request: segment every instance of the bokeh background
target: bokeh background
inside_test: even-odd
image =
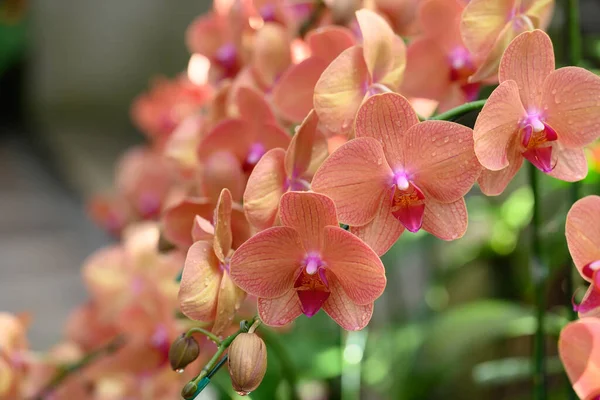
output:
[[[68,312],[86,298],[78,269],[88,254],[112,240],[86,219],[85,199],[111,185],[115,159],[130,145],[144,141],[129,120],[129,105],[155,75],[174,76],[185,68],[189,57],[183,40],[186,27],[196,16],[210,8],[210,1],[195,0],[11,1],[0,1],[0,311],[30,312],[34,318],[29,335],[34,349],[42,350],[59,341]],[[301,317],[293,330],[282,337],[300,376],[306,398],[329,398],[406,399],[528,399],[530,391],[528,354],[535,325],[528,265],[528,224],[531,218],[532,196],[521,175],[500,198],[485,198],[475,189],[467,199],[471,222],[466,237],[459,241],[447,244],[425,234],[405,235],[385,257],[389,284],[384,297],[377,302],[373,320],[366,331],[345,335],[321,313],[311,320]],[[556,355],[556,337],[565,318],[570,296],[563,288],[566,275],[571,271],[563,232],[569,190],[560,182],[544,178],[543,231],[545,259],[552,267],[551,285],[547,293],[550,312],[547,343],[553,398],[566,399],[566,382]],[[600,0],[581,0],[586,59],[590,70],[600,67]],[[274,364],[254,398],[273,398],[278,392],[283,369]],[[563,16],[559,0],[550,32],[556,44],[558,62],[562,61]],[[600,178],[591,152],[592,169],[585,183],[585,192],[600,193]],[[473,115],[461,122],[472,123]]]

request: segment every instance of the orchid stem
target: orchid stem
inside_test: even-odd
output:
[[[267,344],[267,346],[274,354],[278,360],[283,377],[288,382],[290,394],[289,398],[293,400],[298,400],[299,398],[297,391],[297,374],[292,361],[286,348],[281,342],[280,338],[271,330],[267,329],[261,329],[261,335]]]
[[[51,396],[51,393],[65,380],[70,376],[75,373],[86,367],[98,359],[103,356],[112,354],[122,347],[125,341],[123,336],[118,336],[105,346],[91,352],[84,356],[82,359],[75,363],[61,367],[58,371],[45,387],[33,399],[40,400],[45,399]]]
[[[185,336],[189,337],[194,333],[200,333],[204,335],[214,342],[217,346],[221,345],[221,341],[218,336],[207,330],[199,327],[194,327],[190,329],[189,329]]]
[[[580,21],[580,13],[579,0],[565,0],[565,12],[567,17],[568,33],[568,51],[569,65],[575,66],[579,66],[582,60],[582,45]]]
[[[530,265],[531,275],[534,287],[537,325],[533,343],[534,347],[533,361],[534,369],[533,384],[534,382],[534,399],[539,400],[546,400],[547,396],[546,383],[545,333],[544,329],[545,319],[545,286],[548,273],[547,269],[541,258],[541,252],[540,229],[541,228],[540,199],[538,176],[537,168],[533,165],[529,163],[529,180],[534,197],[533,214],[531,227],[532,231],[532,254],[530,260]]]
[[[431,120],[436,120],[453,121],[463,116],[464,115],[474,111],[481,110],[487,101],[485,99],[471,102],[461,105],[441,114],[428,118]]]

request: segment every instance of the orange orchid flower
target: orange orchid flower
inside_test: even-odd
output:
[[[233,251],[233,239],[231,225],[231,219],[233,202],[230,193],[227,189],[223,189],[215,211],[215,218],[214,227],[210,226],[207,230],[210,237],[205,240],[198,241],[192,245],[188,251],[183,272],[179,294],[180,309],[185,315],[194,320],[209,322],[214,321],[212,329],[213,333],[220,334],[230,326],[232,320],[245,297],[245,293],[234,284],[230,277],[230,261]]]
[[[570,253],[575,265],[583,279],[591,283],[582,303],[574,307],[581,317],[592,316],[600,317],[600,273],[597,272],[600,268],[600,196],[588,196],[577,201],[570,210],[567,216],[565,233]]]
[[[598,377],[600,373],[600,319],[596,318],[587,318],[568,324],[561,332],[558,345],[560,357],[570,380],[577,395],[583,400],[598,400],[600,397],[600,381]]]
[[[554,70],[554,56],[552,43],[547,34],[539,30],[522,33],[508,47],[501,61],[499,72],[500,84],[489,97],[478,118],[474,129],[475,153],[485,169],[479,181],[482,191],[488,195],[499,195],[521,167],[524,158],[531,162],[535,167],[553,177],[569,182],[581,180],[586,176],[588,168],[583,148],[600,136],[600,101],[600,78],[585,69],[574,67],[567,67]]]
[[[284,73],[274,87],[272,93],[273,104],[278,115],[287,120],[298,123],[302,121],[313,107],[313,98],[315,85],[328,65],[345,50],[355,44],[354,36],[348,28],[335,26],[329,26],[308,32],[305,40],[311,55],[300,63],[292,66]]]
[[[26,333],[28,322],[26,316],[19,316],[3,312],[0,312],[0,399],[7,400],[19,398],[23,395],[23,382],[26,376],[25,371],[27,360],[28,343],[26,337]]]
[[[420,19],[424,34],[411,43],[407,50],[407,64],[401,92],[407,96],[432,99],[439,101],[438,110],[443,112],[467,102],[477,100],[480,83],[469,83],[468,78],[478,69],[474,59],[463,43],[459,29],[460,17],[465,4],[460,0],[430,0],[423,3],[420,10]]]
[[[351,226],[351,231],[360,237],[380,255],[386,252],[403,232],[405,228],[412,232],[423,229],[444,240],[453,240],[463,236],[467,227],[467,211],[463,197],[470,189],[480,173],[480,166],[473,151],[472,131],[466,127],[446,121],[428,121],[420,123],[414,111],[407,100],[399,94],[387,93],[374,96],[364,103],[357,115],[355,128],[356,138],[341,146],[323,163],[313,178],[312,187],[314,191],[328,195],[335,201],[341,222]]]
[[[358,110],[364,99],[373,94],[390,91],[396,91],[401,84],[405,67],[406,51],[404,43],[400,37],[396,36],[386,21],[373,11],[363,9],[355,12],[363,39],[362,46],[353,46],[345,50],[331,63],[323,73],[317,83],[314,90],[314,108],[317,113],[322,124],[333,133],[347,133],[351,128]]]
[[[265,90],[270,90],[288,67],[292,64],[291,39],[286,29],[277,23],[269,22],[256,32],[253,43],[252,56],[251,64],[253,73],[259,86]]]
[[[304,191],[309,190],[311,181],[315,171],[328,155],[328,148],[326,139],[317,128],[318,118],[315,112],[311,111],[294,136],[287,150],[279,148],[273,149],[266,153],[257,164],[250,176],[244,195],[244,210],[249,221],[253,226],[261,230],[275,225],[280,198],[286,191]]]
[[[326,196],[314,193],[300,192],[288,192],[281,197],[280,216],[283,226],[273,227],[258,233],[242,245],[233,255],[230,266],[231,276],[235,283],[250,294],[258,296],[258,310],[262,321],[267,325],[278,326],[287,324],[303,313],[310,317],[322,308],[334,321],[346,330],[358,330],[364,328],[371,318],[374,302],[382,293],[386,285],[385,271],[379,258],[367,245],[355,236],[339,227],[334,202]]]
[[[470,78],[471,82],[479,82],[494,79],[503,53],[511,41],[522,32],[538,29],[545,29],[548,25],[552,15],[554,0],[500,0],[496,1],[482,0],[471,0],[466,6],[462,16],[460,28],[464,43],[469,51],[474,57],[479,68]]]
[[[422,0],[373,0],[374,4],[377,10],[383,14],[390,22],[391,26],[396,33],[403,36],[411,36],[415,34],[419,31],[419,22],[417,18],[419,7],[422,3]]]

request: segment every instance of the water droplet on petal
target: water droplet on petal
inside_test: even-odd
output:
[[[448,143],[449,142],[449,138],[447,135],[444,139],[444,143]]]
[[[179,374],[182,374],[184,371],[184,369],[182,368],[178,369],[176,369],[175,372]]]

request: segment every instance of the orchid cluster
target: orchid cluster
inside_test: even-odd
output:
[[[9,328],[0,330],[0,399],[50,395],[54,398],[176,398],[183,387],[183,398],[193,398],[223,361],[229,345],[230,373],[236,390],[244,394],[258,386],[266,368],[266,349],[254,332],[258,324],[284,328],[302,315],[310,317],[322,310],[345,330],[361,330],[370,322],[375,302],[386,289],[386,274],[380,258],[403,236],[423,230],[446,242],[462,238],[468,227],[468,212],[464,198],[476,184],[486,196],[500,195],[525,163],[554,178],[569,182],[583,180],[588,168],[583,148],[600,137],[600,77],[577,66],[555,69],[553,44],[544,29],[548,26],[554,5],[552,0],[443,0],[371,1],[215,0],[212,12],[197,18],[187,29],[186,42],[192,55],[186,73],[171,80],[158,80],[132,104],[132,118],[149,143],[128,151],[117,165],[114,192],[91,199],[89,213],[98,224],[119,238],[121,243],[93,254],[82,269],[90,300],[74,311],[64,343],[43,360],[30,360],[23,339],[25,326],[18,317],[1,316]],[[578,309],[584,319],[566,327],[560,350],[576,390],[586,400],[600,395],[597,376],[600,363],[600,281],[600,197],[589,197],[578,202],[569,214],[566,237],[579,273],[592,285]],[[62,372],[65,358],[75,363],[108,344],[104,359],[67,380],[42,378],[38,369]],[[474,129],[451,121],[480,109]],[[479,101],[481,87],[497,85],[487,100]],[[207,365],[195,375],[188,366],[197,358]],[[257,361],[256,369],[249,368],[249,357]]]

